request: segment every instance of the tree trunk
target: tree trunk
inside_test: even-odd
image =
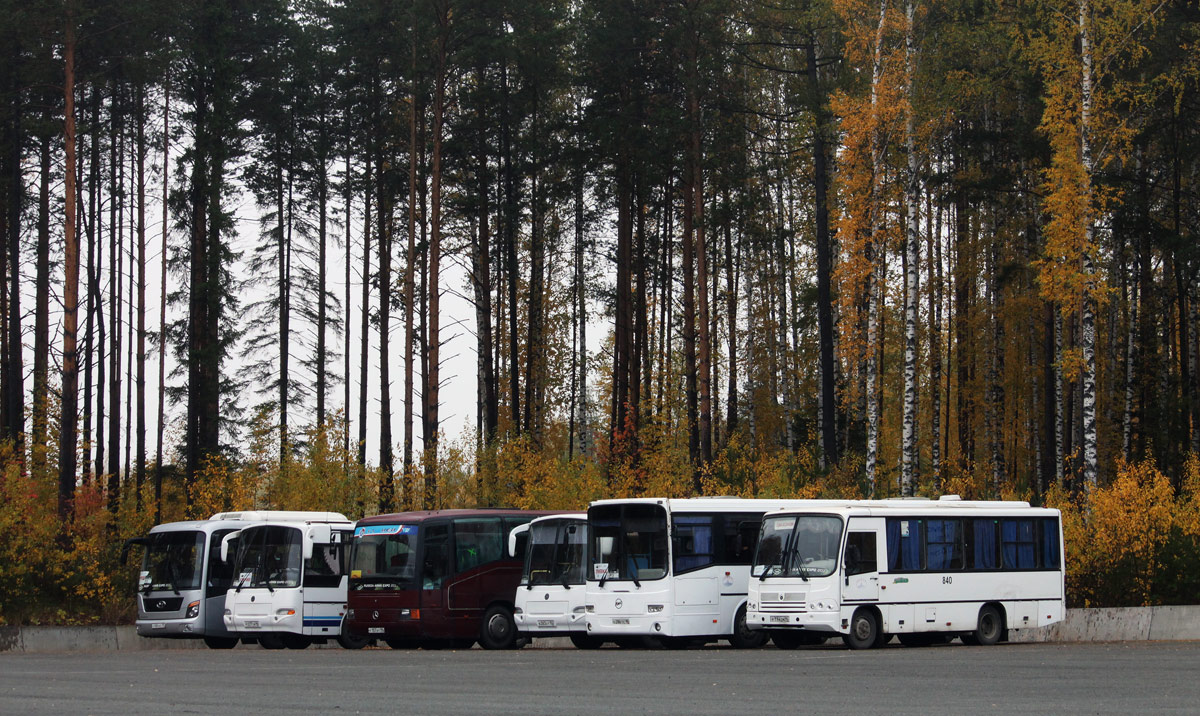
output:
[[[881,0],[879,7],[879,19],[876,33],[871,88],[872,137],[871,142],[872,176],[870,210],[870,236],[866,249],[866,259],[870,267],[866,281],[867,319],[867,355],[865,396],[867,417],[867,429],[865,471],[869,497],[874,497],[876,486],[876,468],[879,422],[879,406],[876,396],[879,370],[878,357],[878,335],[880,289],[876,284],[876,269],[882,262],[883,247],[880,242],[882,231],[882,211],[880,191],[883,173],[883,134],[878,106],[878,97],[882,71],[882,47],[888,1]]]
[[[49,311],[50,269],[49,265],[50,239],[49,233],[50,155],[51,138],[47,131],[40,139],[39,154],[40,160],[36,260],[33,391],[32,396],[32,460],[33,472],[40,479],[47,464],[48,432]],[[43,120],[49,125],[51,119],[48,111]]]
[[[440,270],[442,229],[441,220],[442,142],[448,34],[451,17],[448,3],[440,3],[439,8],[439,31],[434,82],[433,137],[431,180],[431,232],[428,260],[428,370],[425,376],[424,445],[424,465],[426,505],[436,508],[438,504],[438,459],[440,352]]]
[[[136,399],[135,405],[136,417],[136,453],[135,458],[136,468],[137,500],[140,508],[142,488],[146,481],[146,412],[145,408],[146,388],[146,334],[145,319],[147,308],[145,291],[146,277],[145,170],[146,147],[144,127],[146,119],[145,104],[145,85],[141,84],[138,89],[137,162],[137,192],[138,196],[137,225],[138,257],[137,298]]]
[[[158,360],[158,389],[155,478],[155,522],[161,522],[163,457],[165,424],[165,377],[166,326],[167,268],[168,246],[170,138],[170,78],[169,73],[164,82],[163,146],[163,187],[160,270],[160,310]]]
[[[914,494],[918,465],[918,432],[917,421],[918,399],[917,374],[917,306],[919,299],[920,224],[919,209],[920,186],[919,165],[916,146],[914,69],[915,61],[914,22],[914,0],[906,2],[906,87],[908,102],[904,132],[907,158],[907,180],[905,190],[905,206],[907,222],[905,241],[905,292],[904,296],[905,330],[902,438],[901,495],[906,497]]]
[[[75,33],[73,8],[68,3],[65,23],[64,62],[64,148],[65,152],[64,275],[63,359],[61,415],[59,445],[58,514],[61,525],[67,525],[71,516],[76,480],[78,373],[77,344],[79,264],[79,236],[76,224],[76,130],[74,114],[75,110]]]
[[[1080,340],[1083,366],[1081,377],[1082,399],[1081,404],[1083,477],[1086,488],[1089,492],[1096,487],[1098,468],[1098,442],[1096,418],[1095,309],[1096,301],[1091,284],[1095,272],[1092,255],[1096,230],[1091,205],[1091,184],[1094,173],[1094,160],[1092,154],[1090,117],[1092,110],[1092,57],[1090,43],[1090,0],[1079,0],[1080,53],[1082,66],[1081,85],[1080,153],[1086,179],[1087,207],[1085,246],[1082,255],[1082,267],[1086,283],[1080,316]]]
[[[820,417],[821,427],[820,437],[821,459],[825,466],[835,465],[839,459],[836,427],[835,358],[834,351],[831,277],[832,273],[832,239],[829,226],[828,198],[827,139],[829,120],[819,81],[816,51],[816,33],[810,30],[806,52],[806,70],[811,111],[814,118],[812,144],[817,265]]]
[[[370,273],[372,208],[372,155],[368,150],[364,169],[363,244],[361,312],[360,335],[360,355],[358,409],[358,430],[357,461],[360,467],[364,467],[366,462],[367,422],[369,382],[370,293]]]

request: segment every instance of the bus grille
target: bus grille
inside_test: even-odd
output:
[[[760,610],[764,612],[789,612],[806,611],[806,592],[779,592],[763,591],[760,595]]]

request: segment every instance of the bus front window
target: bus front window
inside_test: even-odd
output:
[[[266,526],[246,529],[241,536],[236,569],[236,588],[266,588],[270,589],[299,587],[302,568],[302,548],[300,531],[294,528],[277,526]]]
[[[832,516],[802,515],[797,518],[792,543],[785,556],[788,576],[815,577],[827,577],[836,571],[842,525],[840,518]]]
[[[204,534],[198,531],[157,532],[150,536],[143,558],[139,588],[147,592],[169,590],[176,592],[199,589],[203,566]]]
[[[783,556],[785,548],[790,540],[796,521],[794,515],[785,517],[771,517],[764,520],[762,526],[751,574],[762,579],[773,576],[779,576],[783,574]]]
[[[351,576],[357,589],[373,589],[396,588],[402,585],[411,585],[416,573],[416,559],[417,525],[383,525],[358,528],[355,532],[351,556]]]
[[[583,583],[583,552],[586,530],[582,525],[550,522],[534,524],[531,529],[526,561],[520,584],[524,586],[555,584],[570,585]]]
[[[589,561],[592,567],[587,579],[603,581],[616,580],[628,580],[635,581],[660,579],[666,576],[668,561],[668,530],[665,510],[661,506],[649,504],[598,505],[589,510],[589,525],[592,532],[589,536]]]

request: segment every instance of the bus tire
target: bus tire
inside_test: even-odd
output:
[[[977,628],[973,634],[975,643],[982,646],[991,646],[999,642],[1005,631],[1004,620],[1001,611],[991,604],[985,604],[980,610],[977,622]]]
[[[571,633],[569,637],[572,643],[576,648],[584,650],[592,650],[601,648],[604,642],[600,639],[583,633]]]
[[[350,634],[343,630],[337,638],[337,642],[343,649],[354,650],[362,649],[369,644],[371,640],[367,638]]]
[[[385,639],[385,642],[388,647],[395,650],[414,649],[419,646],[418,642],[408,639]]]
[[[482,648],[492,650],[512,649],[516,646],[517,632],[510,607],[500,604],[496,604],[487,609],[483,617],[480,631],[479,642]]]
[[[738,610],[734,619],[733,632],[728,639],[729,643],[735,648],[740,649],[760,648],[765,644],[769,636],[765,630],[751,630],[746,623],[746,606],[742,605]]]
[[[283,644],[287,649],[296,650],[302,650],[307,648],[313,643],[311,638],[303,635],[291,634],[281,634],[281,639]]]
[[[239,639],[235,637],[231,638],[209,636],[205,636],[203,640],[206,646],[211,649],[225,650],[235,648],[239,642]]]
[[[279,634],[271,633],[263,633],[258,639],[259,644],[262,648],[270,650],[277,650],[285,648],[284,642]]]
[[[853,650],[862,650],[872,648],[878,643],[880,634],[879,622],[873,610],[865,608],[858,608],[851,619],[849,633],[843,635],[843,640],[846,646]]]

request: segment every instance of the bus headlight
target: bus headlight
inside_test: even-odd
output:
[[[194,601],[189,604],[187,609],[186,616],[188,618],[194,618],[199,615],[200,607],[200,601]]]
[[[663,611],[665,605],[660,605],[650,604],[652,605],[647,605],[647,609],[648,613],[659,613]]]

